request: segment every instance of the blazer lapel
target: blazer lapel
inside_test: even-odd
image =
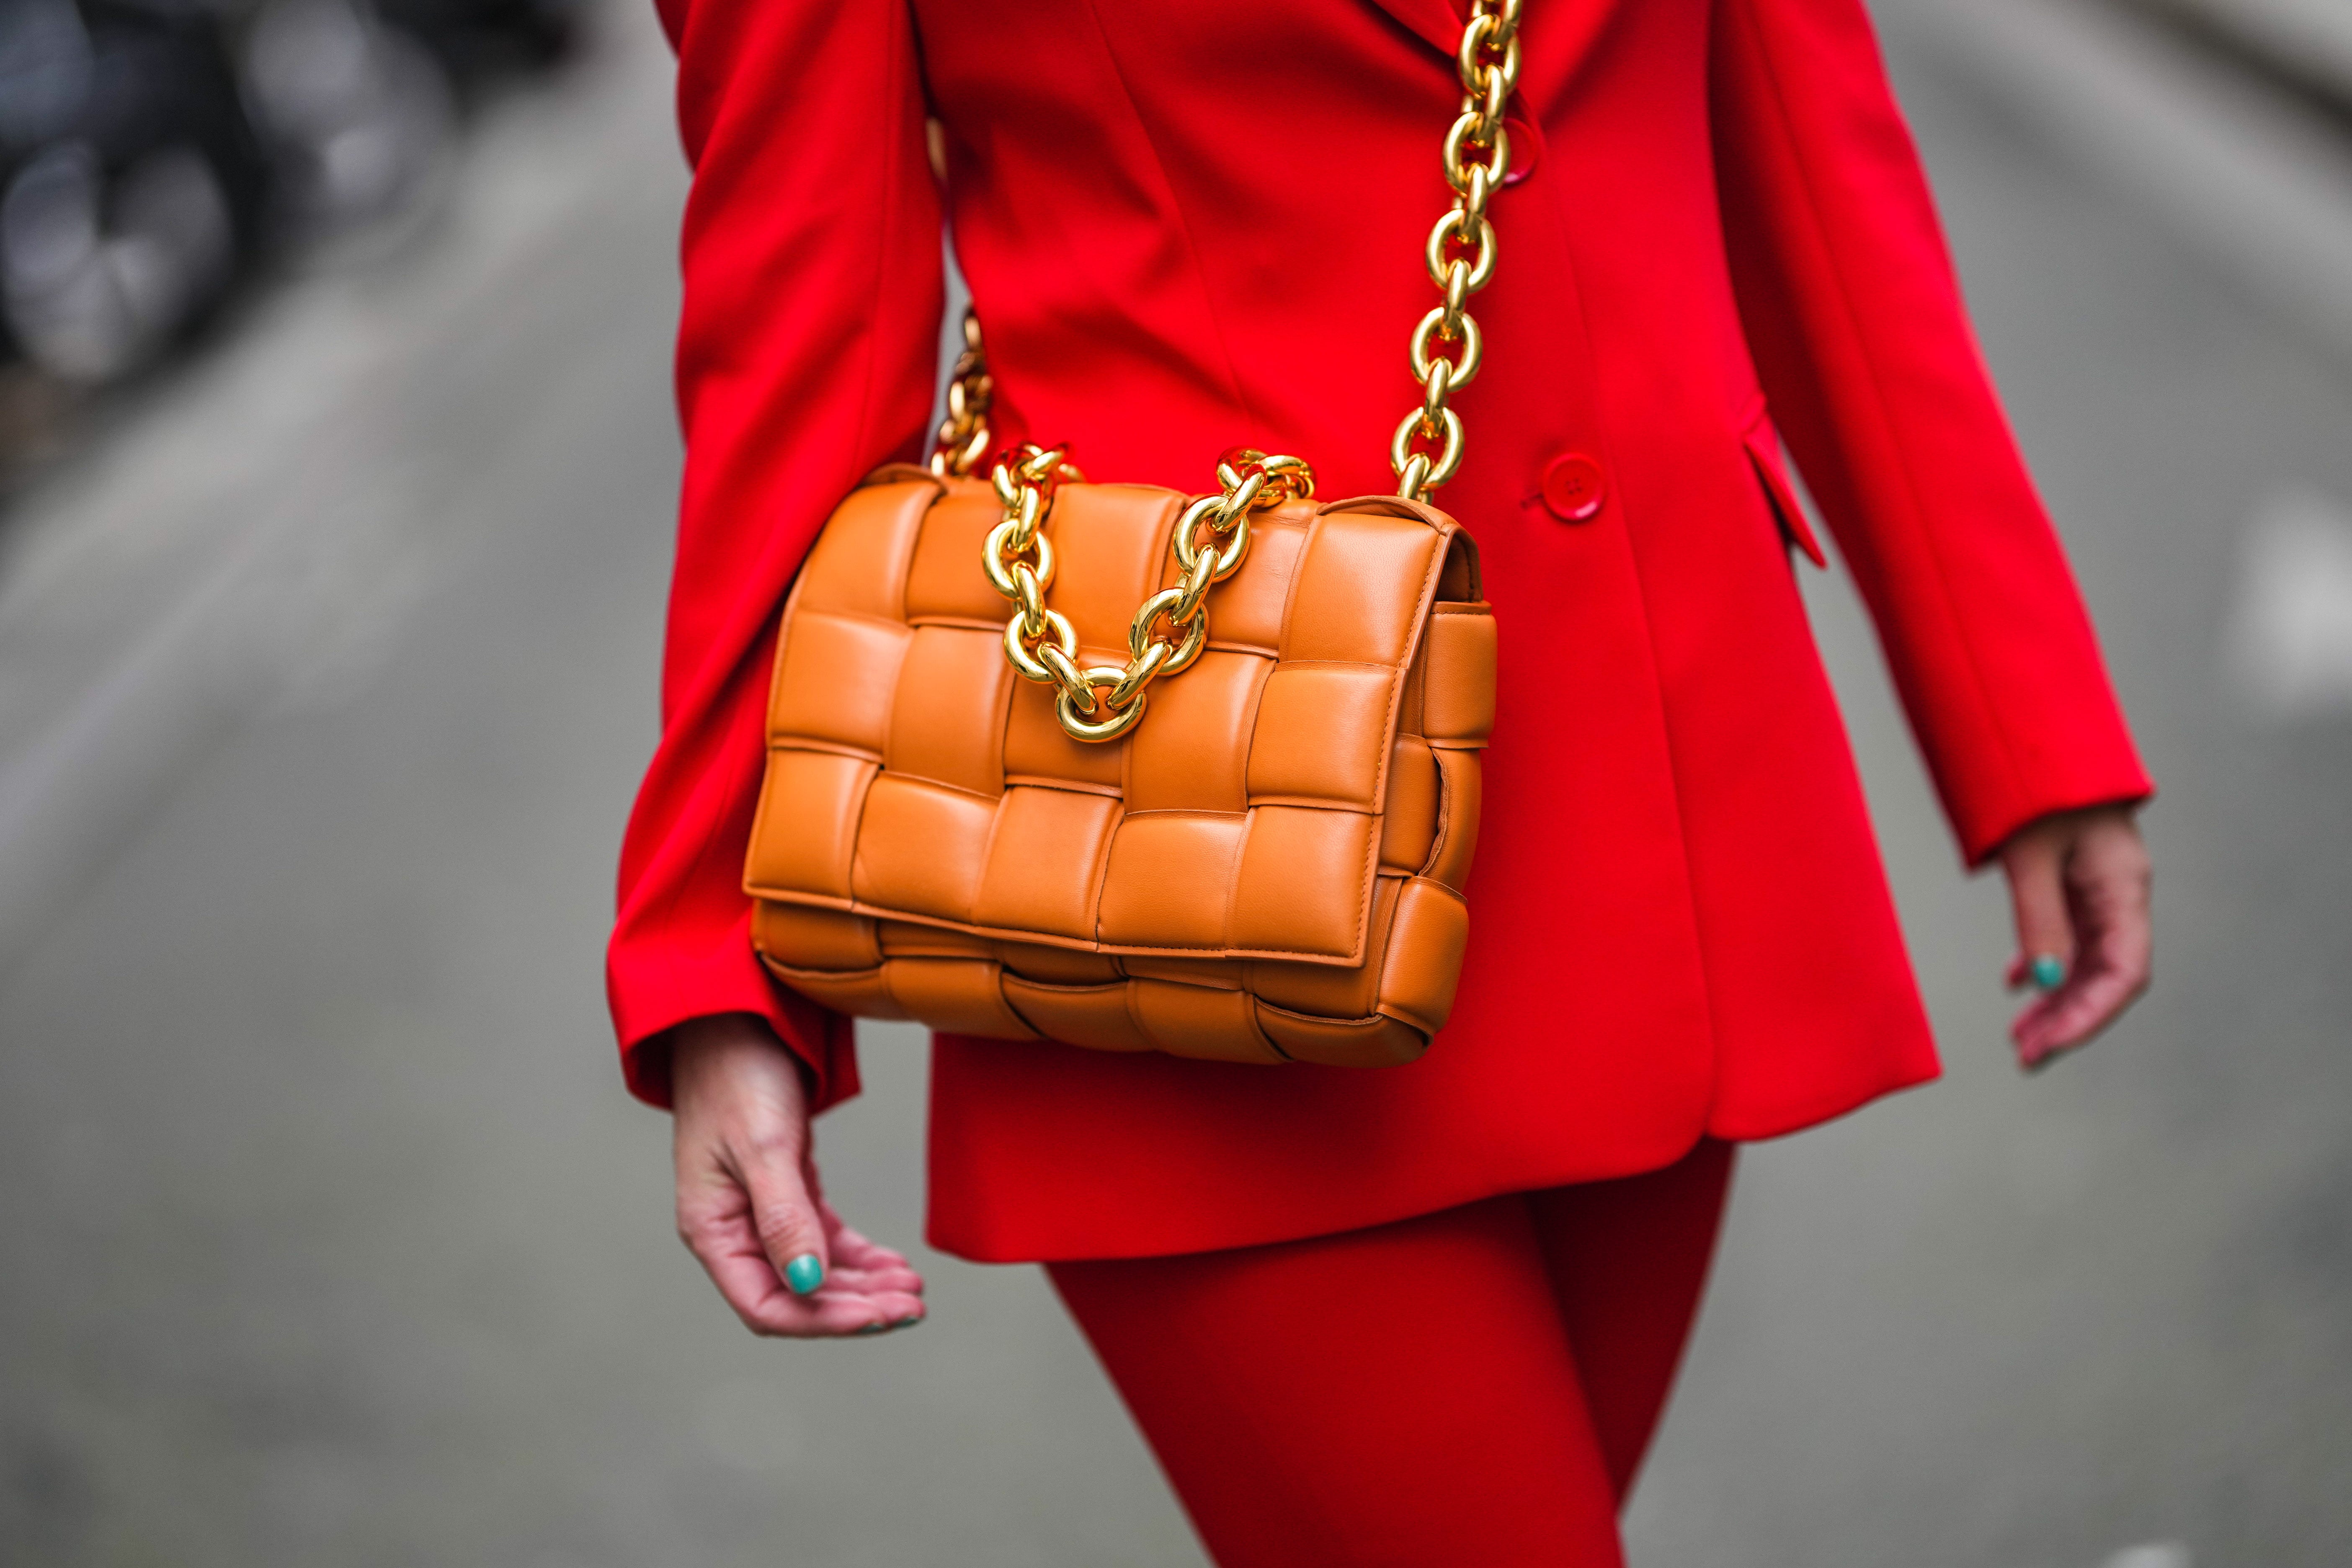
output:
[[[1465,21],[1452,0],[1373,0],[1391,17],[1449,58],[1458,49]]]
[[[1591,55],[1596,40],[1623,7],[1620,0],[1585,0],[1573,4],[1559,0],[1545,5],[1538,23],[1541,48],[1530,47],[1524,61],[1517,102],[1549,102],[1568,75],[1573,75]],[[1466,12],[1466,0],[1370,0],[1388,16],[1452,60],[1459,47]],[[1529,21],[1523,16],[1521,38],[1527,39]]]

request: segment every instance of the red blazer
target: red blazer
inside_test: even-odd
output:
[[[2074,586],[1981,365],[1920,171],[1859,0],[1528,0],[1515,162],[1529,174],[1495,200],[1500,271],[1473,307],[1488,337],[1484,374],[1455,400],[1469,431],[1465,468],[1438,498],[1478,539],[1501,632],[1500,684],[1466,966],[1453,1022],[1420,1063],[1386,1071],[1251,1068],[943,1037],[934,1047],[930,1237],[948,1251],[990,1259],[1147,1255],[1328,1233],[1513,1191],[1632,1173],[1674,1161],[1703,1134],[1755,1140],[1829,1118],[1937,1070],[1844,736],[1800,603],[1788,543],[1818,555],[1781,476],[1778,422],[1860,585],[1968,860],[2040,814],[2148,792]],[[1203,489],[1220,451],[1241,443],[1307,457],[1329,497],[1390,489],[1387,437],[1412,400],[1406,335],[1434,298],[1421,245],[1448,199],[1437,147],[1457,108],[1449,0],[666,0],[690,162],[678,383],[688,451],[659,743],[624,847],[609,990],[635,1091],[664,1099],[663,1030],[716,1011],[762,1013],[813,1070],[824,1103],[856,1089],[848,1025],[770,984],[750,953],[740,868],[759,774],[773,616],[813,533],[866,471],[923,448],[940,327],[942,210],[984,326],[999,388],[999,437],[1066,440],[1091,477]],[[945,126],[945,191],[927,165],[926,113]],[[1601,488],[1592,516],[1568,491],[1579,476]]]

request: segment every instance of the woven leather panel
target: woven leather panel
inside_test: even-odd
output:
[[[1000,649],[1007,607],[980,570],[982,542],[1001,514],[990,487],[887,468],[842,504],[813,551],[783,613],[768,726],[769,761],[745,877],[761,907],[754,937],[772,968],[816,999],[864,1016],[907,1016],[962,1032],[1250,1059],[1409,1059],[1444,1018],[1467,925],[1459,892],[1475,831],[1477,760],[1492,718],[1494,624],[1476,596],[1475,554],[1449,518],[1390,497],[1262,513],[1244,567],[1209,596],[1210,645],[1193,667],[1153,684],[1142,721],[1119,742],[1087,745],[1060,731],[1048,688],[1019,679]],[[1049,602],[1073,621],[1087,664],[1121,662],[1134,606],[1173,578],[1168,536],[1189,497],[1143,486],[1067,485],[1046,524],[1059,558]]]

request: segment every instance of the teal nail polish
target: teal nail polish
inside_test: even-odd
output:
[[[797,1295],[806,1296],[817,1289],[824,1280],[824,1269],[822,1262],[814,1253],[804,1253],[791,1259],[784,1270],[784,1282]]]
[[[2055,990],[2063,982],[2065,976],[2064,965],[2058,957],[2049,954],[2042,954],[2034,957],[2030,964],[2029,976],[2035,988],[2046,992]]]

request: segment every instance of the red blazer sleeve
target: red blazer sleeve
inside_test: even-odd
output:
[[[1862,0],[1720,0],[1714,26],[1711,87],[1721,201],[1740,311],[1769,403],[1869,605],[1909,719],[1969,863],[1980,863],[2017,827],[2051,810],[2145,797],[2152,788],[2133,747],[2072,574],[1989,380],[1910,135],[1894,100]]]
[[[942,300],[941,214],[924,150],[922,90],[911,18],[902,0],[663,0],[663,21],[679,55],[678,116],[693,176],[682,236],[683,302],[676,372],[687,457],[661,685],[661,735],[627,826],[619,868],[617,920],[607,954],[608,994],[631,1089],[658,1105],[668,1096],[665,1031],[691,1017],[734,1012],[760,1014],[812,1070],[820,1109],[856,1090],[849,1024],[768,979],[751,950],[741,867],[763,763],[763,722],[775,618],[791,579],[831,509],[875,466],[919,452],[932,394]]]

